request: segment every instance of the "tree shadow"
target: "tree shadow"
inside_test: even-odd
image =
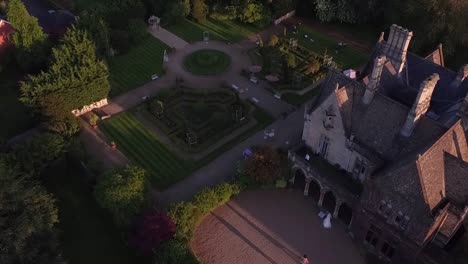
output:
[[[224,219],[212,211],[211,214],[212,215],[219,221],[227,227],[232,233],[236,235],[240,238],[253,249],[256,251],[266,259],[273,264],[280,264],[267,255],[258,247],[254,244],[247,238],[236,228]]]

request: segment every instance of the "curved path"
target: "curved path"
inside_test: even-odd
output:
[[[346,233],[345,227],[340,222],[332,222],[332,229],[324,229],[315,204],[312,200],[303,196],[301,192],[290,190],[262,190],[258,191],[247,191],[242,193],[227,204],[217,209],[204,219],[195,232],[191,247],[203,264],[252,264],[300,264],[302,254],[307,254],[311,264],[365,264],[364,260],[357,247]]]

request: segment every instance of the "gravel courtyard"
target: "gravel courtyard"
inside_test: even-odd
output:
[[[322,227],[322,223],[317,215],[318,211],[313,201],[303,196],[298,190],[261,190],[244,192],[224,206],[216,210],[203,221],[196,230],[192,246],[193,250],[202,263],[207,264],[261,264],[265,263],[280,264],[299,264],[303,254],[307,254],[311,264],[364,264],[364,261],[350,237],[346,234],[345,227],[340,223],[332,221],[333,227],[327,230]]]

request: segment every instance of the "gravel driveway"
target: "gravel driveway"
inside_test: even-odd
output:
[[[322,223],[317,215],[318,211],[313,201],[303,196],[299,191],[285,190],[262,190],[244,192],[224,206],[216,210],[203,221],[196,230],[192,246],[195,253],[204,264],[261,264],[265,263],[280,264],[287,264],[300,263],[302,254],[307,254],[311,264],[364,264],[364,260],[359,253],[357,248],[346,232],[345,228],[341,223],[333,222],[333,227],[327,230],[322,227]]]

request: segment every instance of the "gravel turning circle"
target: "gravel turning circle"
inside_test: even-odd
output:
[[[332,229],[324,229],[321,220],[318,216],[317,202],[309,197],[304,197],[302,192],[290,190],[259,190],[255,191],[245,191],[225,205],[215,210],[206,217],[196,229],[191,245],[195,254],[203,264],[294,264],[301,263],[301,256],[307,253],[311,264],[364,264],[365,262],[358,249],[346,232],[346,227],[336,220],[332,220]]]
[[[215,75],[220,74],[226,71],[229,67],[231,63],[231,58],[225,53],[221,51],[212,49],[202,49],[194,52],[185,57],[183,63],[186,70],[196,75]]]

